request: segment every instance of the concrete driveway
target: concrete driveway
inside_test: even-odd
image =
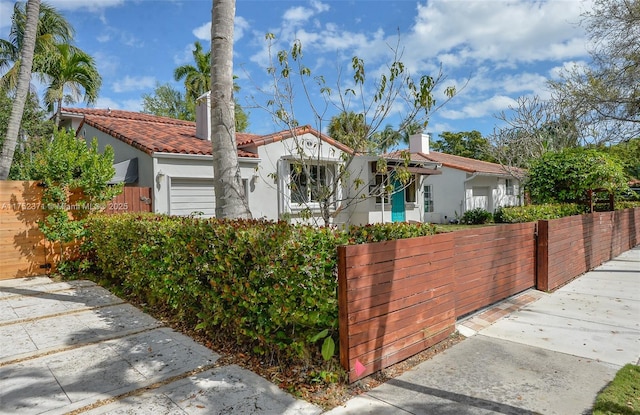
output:
[[[108,414],[319,414],[321,409],[293,397],[252,372],[234,365],[221,366],[216,363],[220,356],[189,338],[172,330],[93,283],[86,281],[56,282],[44,277],[0,281],[0,414],[56,414],[71,413]]]

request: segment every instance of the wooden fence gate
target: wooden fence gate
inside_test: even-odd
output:
[[[14,278],[40,275],[48,273],[54,259],[51,255],[51,247],[38,227],[38,221],[44,219],[44,211],[42,203],[42,189],[36,181],[0,181],[0,280]],[[125,187],[124,191],[108,203],[105,213],[142,212],[152,212],[151,188]]]

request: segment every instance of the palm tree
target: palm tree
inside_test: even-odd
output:
[[[180,66],[174,70],[174,77],[176,81],[184,80],[187,100],[195,103],[197,98],[211,89],[211,51],[204,53],[201,43],[196,41],[194,45],[193,56],[195,62],[195,66],[190,64]]]
[[[250,218],[251,214],[244,196],[237,155],[237,144],[235,134],[235,117],[233,93],[233,36],[235,12],[235,0],[213,0],[212,15],[212,30],[211,37],[213,59],[211,65],[211,110],[210,119],[213,156],[216,218]]]
[[[102,80],[92,57],[78,48],[68,44],[60,44],[55,46],[57,53],[51,55],[43,69],[50,81],[46,91],[44,100],[50,110],[56,110],[56,126],[60,121],[62,103],[76,103],[83,94],[85,103],[91,104],[96,101]]]
[[[42,77],[42,66],[46,61],[46,57],[53,52],[56,44],[69,43],[73,40],[74,31],[69,22],[52,7],[44,3],[38,6],[38,21],[35,35],[34,58],[32,71]],[[26,7],[25,2],[17,2],[14,6],[14,11],[12,17],[12,22],[8,40],[0,39],[0,70],[8,69],[0,80],[0,89],[16,90],[21,59],[21,53],[25,39],[25,32],[27,24]]]
[[[193,118],[195,118],[195,103],[198,97],[211,90],[211,51],[203,52],[203,48],[200,42],[196,41],[192,52],[195,64],[195,66],[189,64],[180,66],[174,70],[174,79],[177,81],[184,79],[185,91],[185,96],[188,110],[193,114]],[[248,117],[241,105],[235,99],[235,121],[236,131],[245,131],[248,127]],[[234,81],[233,86],[233,92],[238,93],[240,88]],[[234,74],[233,79],[238,79]]]
[[[373,140],[381,153],[385,153],[391,148],[395,146],[400,142],[402,138],[402,134],[395,129],[391,124],[387,124],[384,129],[373,134]]]
[[[38,28],[40,4],[40,0],[29,0],[26,9],[26,20],[24,26],[23,36],[20,41],[21,45],[19,64],[18,78],[16,84],[16,97],[13,104],[6,137],[2,146],[2,151],[0,155],[0,180],[6,180],[9,174],[22,118],[25,104],[30,84],[32,67],[36,44],[36,39]]]

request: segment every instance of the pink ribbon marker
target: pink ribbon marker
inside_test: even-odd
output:
[[[357,359],[356,358],[355,365],[355,372],[357,376],[359,376],[363,373],[364,373],[366,369],[364,365]]]

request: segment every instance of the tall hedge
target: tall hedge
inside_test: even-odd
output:
[[[273,353],[280,358],[309,359],[319,355],[320,347],[318,340],[330,338],[338,344],[337,245],[435,234],[435,227],[427,224],[410,225],[405,223],[352,227],[346,230],[291,225],[287,223],[252,220],[221,221],[214,219],[181,218],[149,214],[122,214],[113,216],[97,215],[88,220],[83,250],[86,255],[84,262],[92,267],[95,275],[140,301],[152,307],[168,310],[185,324],[200,329],[213,338],[220,336],[230,338],[260,354]]]

